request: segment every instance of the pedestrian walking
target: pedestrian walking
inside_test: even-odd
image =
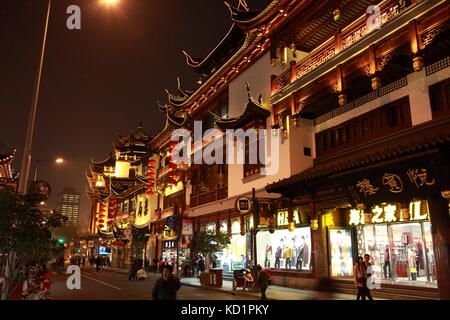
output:
[[[370,262],[371,257],[370,256],[369,254],[365,254],[364,257],[364,262],[363,264],[366,272],[367,278],[365,283],[364,290],[366,291],[366,295],[369,300],[373,300],[373,298],[371,295],[371,293],[369,288],[367,285],[368,279],[371,277],[372,273],[372,265]]]
[[[138,270],[140,269],[138,264],[136,261],[131,267],[129,274],[129,276],[128,280],[136,280],[136,275]]]
[[[173,267],[169,265],[165,265],[162,271],[162,277],[156,281],[155,285],[152,292],[152,296],[153,300],[176,300],[176,296],[177,292],[181,286],[181,282],[177,277],[173,275]]]
[[[267,288],[269,283],[268,278],[267,272],[261,269],[263,268],[259,265],[258,264],[256,268],[257,272],[257,276],[255,281],[254,286],[256,286],[260,289],[261,293],[261,300],[267,300],[266,293]]]
[[[153,259],[153,266],[152,266],[153,268],[153,272],[156,273],[157,273],[158,269],[158,260],[155,256]]]
[[[198,268],[199,272],[198,277],[200,277],[200,275],[205,269],[205,261],[204,261],[202,256],[200,256],[200,258],[198,262]]]
[[[367,278],[366,270],[364,266],[364,262],[363,257],[359,256],[357,259],[357,261],[354,266],[354,282],[357,288],[357,299],[355,300],[366,300],[367,291],[365,290]]]
[[[102,265],[102,258],[99,256],[97,256],[96,260],[95,258],[96,266],[96,270],[98,273],[101,269]]]

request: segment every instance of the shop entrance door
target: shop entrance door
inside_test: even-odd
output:
[[[425,246],[422,231],[421,223],[409,223],[407,224],[398,224],[389,226],[389,230],[391,241],[391,264],[393,268],[393,272],[394,280],[399,281],[418,281],[425,282],[429,279],[428,268],[425,255]]]

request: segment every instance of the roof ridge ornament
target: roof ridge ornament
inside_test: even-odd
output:
[[[249,8],[247,2],[246,4],[246,0],[239,0],[239,2],[237,8],[238,10],[241,9],[242,6],[246,11],[249,11]]]

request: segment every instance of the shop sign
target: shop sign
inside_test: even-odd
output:
[[[242,214],[245,214],[251,211],[252,206],[251,204],[251,200],[247,197],[241,197],[236,199],[235,206],[236,210]]]
[[[163,242],[163,249],[171,249],[176,248],[176,241],[174,240],[166,240],[164,241]]]
[[[390,204],[382,205],[378,205],[373,208],[371,213],[365,213],[364,210],[358,209],[351,209],[349,217],[349,225],[355,225],[371,224],[400,222],[411,221],[428,220],[428,207],[426,201],[415,201],[410,203],[409,210],[407,208],[401,209],[400,205],[394,205]]]
[[[407,184],[408,184],[417,189],[421,189],[427,186],[432,186],[436,184],[436,180],[428,175],[428,170],[423,168],[419,169],[415,168],[413,169],[409,169],[404,173],[403,178],[400,175],[392,173],[386,173],[377,181],[379,179],[372,179],[364,178],[356,183],[356,187],[359,193],[364,194],[365,197],[374,195],[383,190],[393,193],[402,193],[405,189]]]
[[[165,223],[167,226],[174,227],[176,226],[176,217],[172,216],[168,217],[167,216]]]
[[[281,210],[277,212],[277,225],[280,226],[287,226],[288,224],[288,210]],[[299,224],[300,222],[298,209],[294,209],[293,212],[293,220],[295,224]]]
[[[182,235],[193,235],[193,221],[191,220],[183,220],[182,229]]]

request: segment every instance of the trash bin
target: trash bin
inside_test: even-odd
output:
[[[211,285],[215,287],[222,287],[223,281],[223,276],[222,278],[223,271],[222,269],[214,268],[210,270],[211,272]]]

